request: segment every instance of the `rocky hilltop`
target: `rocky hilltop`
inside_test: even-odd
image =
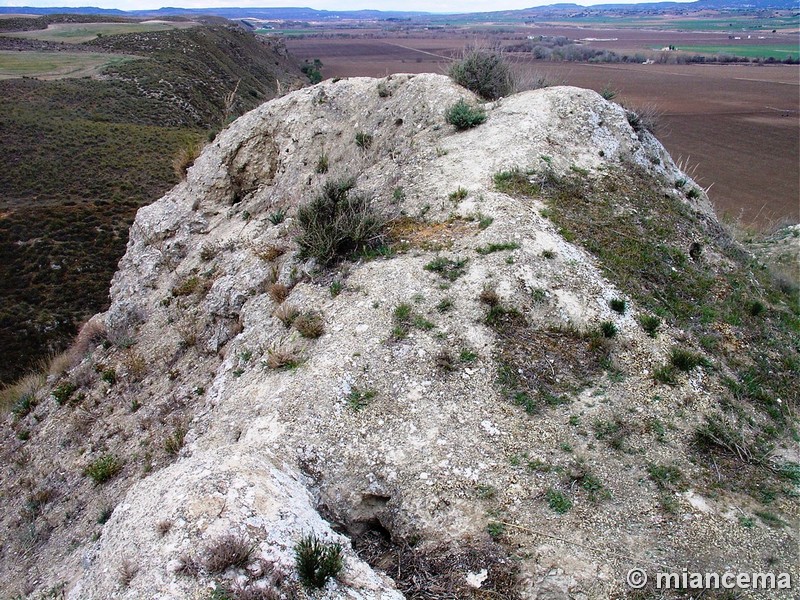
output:
[[[566,86],[534,90],[485,104],[486,123],[457,132],[443,113],[460,99],[477,104],[471,93],[437,74],[332,80],[276,98],[239,118],[206,147],[182,183],[138,214],[111,289],[111,307],[88,322],[59,371],[16,406],[4,427],[2,585],[8,595],[64,594],[67,598],[583,598],[662,597],[626,586],[627,570],[672,571],[797,572],[798,472],[797,432],[798,324],[796,289],[773,278],[718,225],[705,196],[631,113],[591,91]],[[318,590],[301,584],[296,555],[303,538],[341,547],[343,567]],[[343,238],[329,255],[319,251],[316,223],[363,217],[363,243]]]

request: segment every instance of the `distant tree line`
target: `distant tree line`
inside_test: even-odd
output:
[[[800,59],[791,56],[784,59],[755,57],[751,58],[724,54],[710,56],[684,53],[674,51],[675,46],[670,46],[670,51],[647,53],[640,52],[629,54],[593,48],[573,41],[563,36],[539,36],[535,39],[514,45],[504,46],[504,52],[530,53],[534,59],[558,62],[619,63],[642,63],[648,60],[663,64],[724,63],[799,64]]]

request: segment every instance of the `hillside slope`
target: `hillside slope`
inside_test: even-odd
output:
[[[628,569],[791,573],[797,579],[798,465],[797,445],[798,309],[795,290],[781,291],[717,223],[703,194],[647,132],[632,129],[633,116],[591,91],[563,86],[527,92],[487,104],[488,119],[476,128],[458,133],[443,118],[444,107],[476,98],[441,75],[332,80],[275,99],[238,119],[208,146],[180,184],[138,214],[111,289],[112,306],[85,326],[62,373],[20,399],[3,427],[1,492],[4,503],[0,580],[8,594],[65,590],[67,598],[653,598],[624,584]],[[312,595],[301,587],[295,557],[298,542],[308,534],[343,547],[343,570]],[[340,259],[326,263],[311,227],[370,213],[389,220],[384,230],[360,219],[368,243],[347,236],[334,245]]]
[[[292,86],[299,87],[304,78],[282,46],[230,26],[199,26],[184,30],[108,36],[86,44],[69,46],[70,51],[119,52],[144,58],[107,68],[100,79],[66,79],[55,81],[8,79],[0,83],[0,190],[0,382],[10,382],[50,353],[62,349],[75,334],[78,323],[107,305],[107,287],[125,245],[126,233],[137,208],[156,199],[179,180],[172,163],[179,154],[200,144],[229,120]],[[0,47],[40,49],[41,42],[0,37]]]

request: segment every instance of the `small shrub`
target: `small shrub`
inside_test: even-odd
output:
[[[616,325],[610,321],[605,321],[600,324],[600,330],[603,337],[607,338],[611,338],[615,337],[618,332]]]
[[[550,508],[559,514],[563,514],[569,511],[572,507],[572,501],[568,496],[561,492],[552,488],[546,490],[545,497]]]
[[[295,318],[293,324],[294,328],[305,338],[314,339],[318,338],[325,333],[324,321],[320,313],[313,311],[303,313]]]
[[[441,313],[446,313],[453,309],[455,303],[449,298],[442,298],[436,306],[436,310]]]
[[[502,327],[508,323],[521,316],[518,310],[514,308],[506,308],[499,304],[491,306],[484,320],[484,323],[489,326],[498,328]]]
[[[485,122],[487,117],[485,110],[483,108],[470,106],[465,100],[461,99],[446,110],[445,115],[446,121],[460,131],[475,127]]]
[[[748,308],[748,312],[751,316],[755,317],[761,315],[766,310],[766,306],[760,301],[756,300],[751,303]]]
[[[256,255],[262,260],[266,262],[270,262],[274,260],[283,255],[286,251],[285,247],[273,244],[268,244],[262,249],[256,250]]]
[[[297,570],[300,581],[307,588],[316,589],[324,587],[329,579],[337,577],[343,568],[343,560],[341,544],[335,543],[331,544],[322,542],[313,533],[303,537],[295,546],[294,550]]]
[[[323,150],[320,155],[318,159],[317,164],[315,169],[317,174],[323,174],[328,172],[329,168],[329,159],[327,155]]]
[[[525,172],[516,167],[510,170],[498,172],[494,174],[493,178],[496,189],[503,193],[516,196],[536,196],[540,191],[540,187],[536,184],[532,182],[530,174]]]
[[[201,260],[205,262],[209,261],[215,258],[219,252],[220,248],[218,244],[205,243],[201,248],[200,255]]]
[[[36,405],[36,399],[34,395],[29,393],[25,393],[18,398],[11,406],[11,411],[16,419],[22,419],[30,413]]]
[[[643,315],[640,319],[640,323],[647,334],[651,337],[656,337],[657,331],[661,324],[661,320],[658,316],[652,315]]]
[[[166,536],[172,528],[173,524],[170,520],[165,519],[159,521],[156,526],[156,530],[159,536],[162,537]]]
[[[192,275],[183,280],[183,281],[172,288],[171,292],[173,297],[182,297],[191,295],[202,290],[204,286],[202,281],[199,277]]]
[[[353,387],[346,397],[346,401],[350,408],[356,411],[361,410],[367,406],[370,400],[374,399],[376,392],[371,389],[365,389],[367,390]]]
[[[442,277],[450,281],[454,281],[466,272],[466,266],[468,259],[461,259],[453,260],[442,257],[438,257],[425,265],[424,269],[438,274]]]
[[[453,62],[449,70],[449,75],[454,82],[466,88],[487,100],[495,100],[513,93],[515,86],[514,78],[510,67],[499,52],[474,48],[465,52],[461,59]]]
[[[352,192],[356,181],[352,179],[343,179],[326,182],[321,193],[310,202],[298,208],[297,217],[301,232],[297,239],[301,257],[313,257],[325,264],[330,264],[334,260],[381,246],[383,239],[383,231],[386,221],[375,210],[372,204],[365,196]]]
[[[606,100],[610,101],[614,100],[617,96],[617,92],[607,84],[600,90],[600,95]]]
[[[506,532],[506,527],[503,523],[494,521],[487,524],[487,533],[495,540],[499,539]]]
[[[619,416],[615,416],[611,421],[599,419],[595,421],[593,425],[596,438],[607,443],[613,450],[621,451],[625,449],[626,441],[631,432],[630,428]]]
[[[101,380],[108,384],[109,386],[113,386],[117,381],[117,377],[116,372],[114,368],[107,368],[102,370],[101,375]]]
[[[206,569],[211,573],[222,573],[232,567],[238,567],[242,568],[246,566],[251,556],[254,546],[244,537],[232,534],[226,534],[210,543],[204,550],[204,558],[203,563]]]
[[[107,454],[98,458],[88,465],[84,470],[84,475],[90,477],[97,486],[108,481],[118,474],[122,469],[122,463],[113,455]]]
[[[671,490],[682,488],[682,474],[679,468],[674,466],[650,464],[648,468],[648,472],[651,478],[660,489]]]
[[[167,453],[171,455],[177,455],[180,451],[184,444],[186,432],[186,429],[181,423],[175,427],[172,434],[164,439],[164,448]]]
[[[447,372],[451,372],[455,370],[455,360],[451,352],[445,349],[436,354],[435,361],[436,366],[440,371]]]
[[[329,290],[331,297],[336,297],[341,294],[344,289],[344,285],[341,281],[337,279],[332,282],[329,287]]]
[[[688,372],[699,366],[703,366],[707,365],[707,360],[699,354],[680,348],[673,348],[670,353],[670,364],[676,368],[684,372]]]
[[[555,253],[554,251],[549,249],[544,249],[541,254],[543,258],[550,260],[555,258]]]
[[[455,191],[449,194],[449,200],[457,202],[464,199],[468,196],[469,192],[465,188],[459,187]]]
[[[287,210],[283,208],[279,208],[269,214],[267,218],[272,225],[278,225],[284,222],[287,215]]]
[[[102,525],[106,523],[110,518],[114,511],[114,507],[109,506],[105,506],[101,508],[101,509],[96,520],[97,524]]]
[[[406,197],[403,186],[399,186],[394,189],[392,195],[392,200],[396,203],[403,201]]]
[[[609,305],[612,310],[620,314],[625,314],[627,306],[626,300],[622,299],[615,298],[615,299],[610,300]]]
[[[356,132],[355,137],[356,145],[360,148],[365,150],[369,149],[372,145],[373,141],[373,137],[371,134],[363,132]]]
[[[677,384],[676,369],[671,365],[664,365],[653,370],[653,377],[656,382],[673,386]]]
[[[687,198],[692,199],[696,199],[700,197],[700,193],[698,189],[693,187],[688,190],[686,194]]]
[[[482,255],[487,255],[495,252],[508,250],[512,250],[520,248],[520,244],[516,242],[505,242],[501,243],[490,243],[485,246],[481,246],[476,248],[476,252]]]

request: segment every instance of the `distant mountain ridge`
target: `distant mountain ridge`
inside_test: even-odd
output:
[[[445,13],[434,13],[419,11],[391,11],[371,10],[341,11],[319,10],[306,7],[279,7],[271,8],[225,7],[197,9],[192,8],[163,7],[158,9],[126,11],[115,9],[104,9],[93,7],[0,7],[0,14],[11,14],[22,13],[40,15],[63,13],[82,14],[105,14],[111,16],[147,17],[213,15],[231,19],[246,18],[301,20],[327,20],[344,19],[369,20],[412,19],[416,17],[429,17]],[[767,9],[800,10],[800,3],[796,0],[697,0],[693,2],[647,2],[632,4],[604,4],[585,6],[573,3],[559,3],[516,10],[468,13],[459,13],[472,15],[517,14],[522,16],[563,11],[612,11],[623,10],[627,12],[648,11],[665,11],[675,9],[686,11],[710,9],[721,10],[760,10]]]

